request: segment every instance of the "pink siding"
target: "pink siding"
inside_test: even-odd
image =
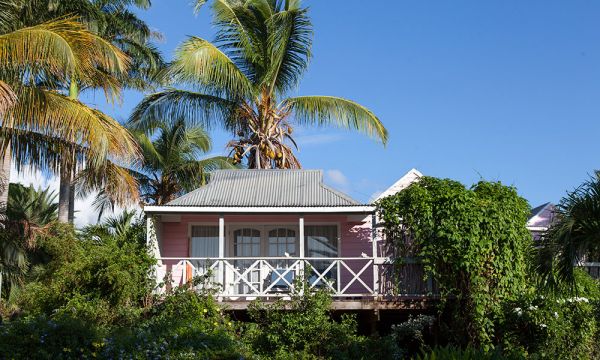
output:
[[[305,226],[314,223],[337,223],[340,227],[341,247],[339,257],[360,257],[363,252],[368,256],[372,256],[371,230],[370,222],[349,222],[346,215],[305,215]],[[218,225],[218,215],[181,215],[181,222],[163,222],[161,228],[161,256],[166,257],[189,257],[189,223],[204,223]],[[225,215],[225,226],[240,224],[298,224],[298,216],[294,215]],[[372,265],[359,277],[371,288],[373,284],[373,276]],[[367,291],[363,285],[355,281],[346,292],[351,293],[366,293]],[[367,260],[355,260],[347,262],[354,272],[357,272],[366,264]],[[342,289],[352,277],[349,271],[341,267]]]

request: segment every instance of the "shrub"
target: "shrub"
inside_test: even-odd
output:
[[[517,194],[516,189],[494,182],[481,181],[469,189],[460,183],[452,180],[424,177],[399,193],[382,199],[378,204],[378,214],[385,224],[385,234],[395,249],[400,261],[403,256],[419,256],[422,260],[427,274],[435,279],[441,290],[442,300],[446,301],[453,314],[447,318],[453,319],[448,337],[458,344],[470,344],[488,349],[493,348],[494,318],[501,313],[503,300],[514,298],[526,284],[526,275],[528,268],[528,257],[532,242],[531,235],[525,226],[530,212],[527,202]]]
[[[550,298],[542,296],[524,295],[520,299],[506,303],[504,319],[500,327],[499,337],[505,350],[533,355],[538,358],[556,359],[589,359],[594,358],[595,346],[595,338],[597,331],[593,304],[586,297],[556,298]]]
[[[481,349],[477,349],[470,347],[463,349],[451,346],[445,347],[438,347],[431,350],[422,352],[423,353],[414,358],[418,360],[495,360],[522,359],[521,355],[511,355],[503,354],[499,351],[485,351]]]
[[[250,317],[254,322],[247,325],[243,335],[247,342],[256,354],[265,358],[286,359],[353,359],[359,354],[362,359],[389,359],[394,358],[400,353],[391,338],[370,338],[357,335],[357,323],[355,317],[347,314],[343,315],[339,322],[332,319],[330,308],[332,300],[327,292],[321,290],[314,292],[307,292],[303,295],[292,294],[292,300],[279,300],[272,304],[267,305],[260,301],[253,302],[249,308]]]
[[[148,313],[148,318],[129,330],[116,331],[107,341],[107,345],[101,354],[108,359],[122,356],[139,359],[152,358],[185,358],[224,359],[240,359],[246,352],[243,344],[237,337],[238,328],[237,324],[227,317],[211,296],[202,295],[188,289],[178,289],[167,295],[164,300],[152,307]]]
[[[413,355],[422,350],[424,351],[430,348],[426,345],[426,336],[430,331],[435,319],[433,316],[423,315],[421,314],[415,317],[410,316],[408,320],[402,323],[392,326],[391,335],[395,342],[404,350],[404,354]]]
[[[101,324],[110,324],[117,323],[130,324],[142,311],[141,306],[153,287],[153,280],[150,276],[150,269],[155,260],[151,257],[145,248],[136,243],[118,241],[112,237],[100,240],[87,238],[79,239],[75,236],[74,230],[59,226],[39,239],[40,250],[49,260],[33,281],[27,284],[21,291],[17,301],[26,314],[37,315],[63,314]]]
[[[44,315],[36,317],[27,317],[11,322],[0,325],[0,359],[26,359],[30,358],[43,359],[61,359],[90,358],[98,356],[101,349],[104,337],[108,330],[81,319],[59,316],[52,319]]]

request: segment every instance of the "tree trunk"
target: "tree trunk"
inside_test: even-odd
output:
[[[58,216],[58,221],[64,223],[73,223],[74,217],[74,207],[73,176],[75,170],[74,153],[66,151],[65,150],[61,156],[60,175],[59,197]],[[77,81],[73,77],[70,82],[69,95],[70,99],[77,99],[79,91]]]
[[[9,185],[10,181],[11,161],[11,153],[10,142],[8,142],[4,154],[0,159],[0,213],[5,214],[6,212],[6,206],[8,201]]]
[[[73,183],[73,177],[72,175],[69,191],[69,202],[68,219],[69,223],[73,224],[75,216],[74,217],[75,205],[75,187]]]
[[[67,156],[61,156],[60,175],[59,195],[58,212],[58,222],[65,223],[69,222],[69,216],[71,185],[71,173],[72,175],[71,166],[68,165],[69,159],[68,154]]]

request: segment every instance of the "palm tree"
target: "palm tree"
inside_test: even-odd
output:
[[[81,231],[82,238],[88,238],[97,239],[101,241],[112,238],[124,242],[136,242],[140,244],[145,244],[145,220],[143,216],[135,211],[129,210],[125,210],[121,214],[108,217],[98,224],[85,226]]]
[[[129,10],[130,5],[146,10],[150,5],[149,0],[63,0],[53,1],[51,7],[46,0],[29,0],[22,6],[21,15],[24,22],[34,24],[45,19],[51,19],[69,14],[75,14],[82,20],[90,30],[123,51],[131,59],[132,63],[127,72],[117,75],[121,86],[142,90],[152,88],[157,73],[164,65],[161,55],[150,41],[161,37],[159,34],[150,30],[147,24],[138,18],[134,13]],[[63,166],[61,166],[59,199],[59,219],[73,223],[74,217],[75,192],[73,181],[82,166],[89,167],[93,164],[83,164],[64,154],[61,159]],[[88,89],[95,90],[94,84],[85,84],[75,77],[68,90],[70,97],[77,99],[81,91]],[[113,167],[95,164],[100,167],[97,172],[97,176],[106,175],[105,182],[115,178],[115,174],[107,174],[106,170]],[[124,198],[119,194],[113,194],[113,198]],[[112,186],[120,190],[120,186]],[[128,184],[133,180],[129,179]]]
[[[31,185],[27,187],[17,183],[10,183],[9,196],[7,206],[7,220],[19,223],[26,223],[28,227],[42,227],[52,222],[57,220],[58,216],[57,194],[49,189],[36,189]]]
[[[36,128],[28,128],[4,125],[4,149],[10,144],[10,151],[4,153],[5,160],[3,164],[7,174],[10,168],[10,156],[16,148],[26,153],[17,153],[17,157],[33,165],[46,167],[53,171],[60,170],[61,184],[59,195],[59,219],[65,222],[73,219],[74,202],[71,193],[71,183],[78,164],[85,162],[86,166],[99,166],[109,157],[119,160],[126,158],[135,158],[136,150],[130,135],[117,122],[96,110],[87,108],[77,100],[80,89],[93,88],[103,89],[109,100],[118,98],[122,80],[127,79],[128,67],[128,57],[108,41],[87,31],[81,23],[69,22],[73,29],[65,28],[65,22],[57,21],[21,28],[27,22],[44,20],[43,12],[44,6],[34,14],[40,15],[33,20],[26,15],[38,1],[25,2],[16,0],[9,6],[3,3],[0,7],[0,13],[4,16],[0,19],[1,27],[11,35],[25,32],[24,37],[39,33],[54,24],[63,25],[49,28],[55,31],[54,37],[64,41],[56,51],[62,51],[74,55],[70,62],[81,67],[73,67],[61,74],[48,73],[47,69],[40,69],[39,73],[30,73],[30,63],[24,63],[15,72],[15,79],[20,82],[26,73],[30,80],[29,88],[37,90],[44,90],[55,97],[61,95],[56,90],[66,89],[72,102],[58,111],[68,112],[77,103],[79,112],[86,112],[80,124],[72,123],[67,125],[81,127],[69,130],[71,137],[64,137],[53,129],[45,127],[41,124]],[[44,147],[49,151],[40,156],[30,150],[34,146],[39,148],[38,144],[31,143],[33,138],[52,142],[51,146]],[[39,114],[49,110],[47,102],[43,102],[36,116],[23,112],[16,115],[23,117],[29,116],[33,122],[39,121]],[[94,40],[86,43],[76,37],[77,32],[84,32]],[[37,108],[27,101],[20,101],[27,112]],[[95,139],[87,139],[79,134],[80,130],[88,130]],[[55,64],[51,64],[54,71],[62,69]],[[74,4],[74,2],[57,2],[58,6],[63,3]],[[8,51],[12,49],[9,42],[6,47]],[[61,38],[65,33],[71,36]],[[32,132],[41,136],[31,136]],[[44,8],[49,9],[47,1]],[[77,146],[86,143],[86,147]],[[32,160],[42,161],[37,163]]]
[[[296,145],[291,135],[294,123],[300,125],[332,125],[361,131],[382,141],[387,142],[387,131],[378,118],[367,108],[344,98],[328,96],[284,97],[299,84],[311,57],[312,25],[306,8],[302,8],[299,0],[280,1],[262,0],[214,0],[212,5],[217,33],[214,43],[192,36],[178,48],[175,58],[166,71],[168,78],[186,87],[185,89],[169,89],[147,96],[136,108],[130,118],[130,126],[145,131],[164,118],[186,119],[209,129],[216,124],[224,127],[238,138],[228,143],[236,163],[245,158],[250,168],[297,168],[301,166],[291,147]],[[206,1],[198,1],[198,9]]]
[[[201,126],[190,126],[182,118],[171,122],[166,121],[155,123],[152,134],[148,135],[142,132],[133,132],[141,151],[143,159],[143,164],[137,168],[119,169],[129,172],[139,186],[139,196],[143,204],[163,205],[181,195],[207,183],[210,172],[217,169],[235,168],[227,157],[219,156],[207,157],[203,156],[211,150],[211,138]],[[95,189],[100,187],[94,183],[98,178],[93,171],[84,170],[80,179],[80,185],[86,195],[85,189]],[[113,202],[106,196],[106,192],[101,191],[95,202],[100,217],[106,209],[113,207]],[[116,173],[118,169],[109,171]]]
[[[560,201],[555,210],[555,219],[543,240],[543,245],[539,251],[539,265],[546,284],[551,288],[557,288],[565,286],[570,290],[575,289],[575,266],[586,258],[596,260],[600,254],[600,171],[596,171],[594,175],[575,190],[569,193]]]
[[[126,130],[111,118],[53,89],[56,83],[69,84],[74,76],[86,83],[93,83],[104,90],[109,97],[119,92],[118,81],[111,74],[126,70],[128,63],[126,55],[113,46],[85,29],[82,24],[67,18],[29,27],[21,27],[14,13],[0,6],[0,79],[18,99],[12,105],[6,106],[0,123],[1,151],[4,159],[17,158],[25,162],[16,162],[17,169],[25,163],[55,171],[61,167],[60,154],[67,152],[73,154],[71,144],[86,144],[85,153],[77,155],[87,158],[91,163],[101,161],[109,155],[122,160],[136,155],[135,144]],[[50,152],[44,153],[31,152],[35,145],[33,141],[42,137],[48,141],[57,141],[46,149]],[[10,163],[5,161],[2,168],[9,170]],[[8,178],[8,171],[4,171],[4,179]]]

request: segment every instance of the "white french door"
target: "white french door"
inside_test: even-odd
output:
[[[298,227],[293,225],[234,225],[229,227],[228,236],[229,257],[251,257],[256,259],[233,261],[235,269],[228,272],[228,278],[234,280],[233,293],[238,294],[250,294],[260,292],[268,285],[272,277],[277,282],[277,276],[272,272],[277,271],[283,271],[293,264],[293,260],[270,260],[266,263],[258,258],[271,257],[293,257],[298,256]],[[293,280],[293,275],[289,271],[285,277],[288,282]]]

